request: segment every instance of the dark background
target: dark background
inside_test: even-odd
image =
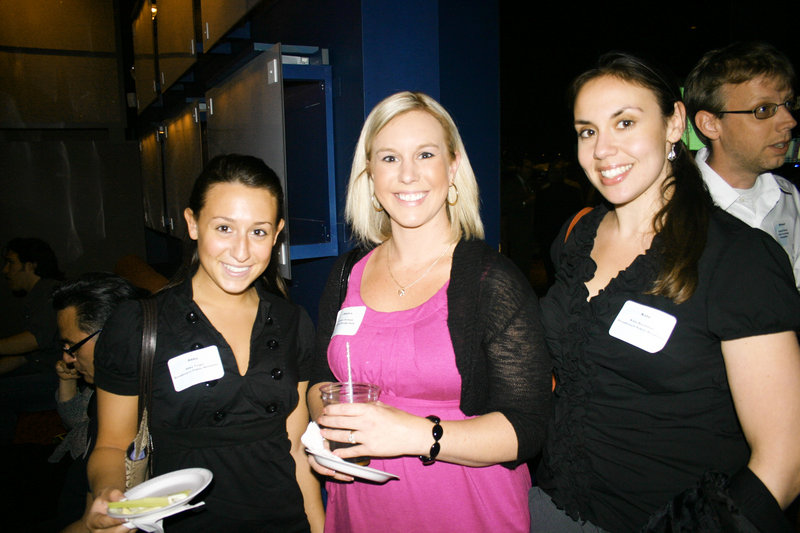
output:
[[[634,1],[596,2],[589,4],[565,1],[520,3],[500,0],[501,145],[506,156],[516,158],[525,153],[536,162],[549,160],[558,153],[571,156],[575,143],[565,99],[565,90],[573,77],[590,67],[599,55],[610,50],[623,50],[661,63],[682,80],[705,51],[739,40],[767,40],[791,57],[796,69],[800,69],[800,3],[796,1],[700,1],[683,3]]]
[[[658,65],[673,75],[679,85],[705,52],[736,41],[759,40],[770,42],[789,56],[796,70],[800,69],[800,1],[772,1],[719,0],[676,3],[622,0],[614,2],[574,2],[559,0],[547,3],[499,0],[501,169],[500,224],[501,250],[526,274],[537,293],[544,294],[553,280],[553,267],[550,261],[549,248],[564,222],[582,207],[595,205],[601,201],[577,163],[575,134],[565,92],[573,78],[593,66],[600,55],[611,50],[627,51]],[[800,185],[800,163],[786,163],[776,172]],[[794,139],[800,136],[799,125],[793,132]]]

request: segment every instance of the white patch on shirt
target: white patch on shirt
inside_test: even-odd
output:
[[[338,310],[336,324],[332,336],[341,335],[355,335],[359,329],[365,315],[366,310],[366,306],[353,306]]]

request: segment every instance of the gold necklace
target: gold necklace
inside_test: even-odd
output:
[[[390,257],[391,251],[388,252],[387,257],[387,269],[391,278],[398,287],[398,296],[404,296],[407,290],[424,278],[447,252],[450,247],[449,243],[444,250],[427,268],[419,277],[412,282],[404,286],[399,283],[392,273],[390,265]]]

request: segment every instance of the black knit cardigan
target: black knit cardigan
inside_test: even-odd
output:
[[[518,443],[517,460],[504,465],[511,468],[539,453],[548,417],[551,413],[551,387],[552,365],[544,340],[538,301],[529,283],[512,262],[480,240],[462,240],[457,245],[454,252],[447,295],[448,305],[448,325],[455,353],[457,368],[462,379],[460,407],[466,416],[475,416],[497,411],[507,418],[516,432]],[[327,361],[327,350],[341,302],[340,291],[342,281],[346,282],[353,260],[365,256],[363,249],[347,261],[349,252],[340,256],[333,268],[320,301],[315,361],[310,384],[335,380]]]

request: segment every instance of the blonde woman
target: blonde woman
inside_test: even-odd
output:
[[[311,462],[317,472],[331,477],[325,531],[458,531],[462,532],[527,531],[530,522],[525,497],[531,481],[524,460],[538,452],[550,403],[551,362],[543,343],[537,299],[526,280],[511,263],[484,243],[477,184],[463,144],[451,117],[439,104],[425,94],[406,92],[390,96],[377,105],[366,120],[355,154],[347,196],[346,217],[363,248],[351,270],[344,255],[335,266],[321,301],[315,383],[307,396],[312,417],[322,426],[325,439],[357,444],[334,452],[343,457],[372,456],[371,466],[399,475],[399,479],[380,485],[364,483]],[[326,382],[347,380],[346,347],[350,347],[353,381],[375,383],[382,388],[380,403],[321,406],[320,387]],[[339,317],[363,315],[349,331],[333,330]]]

